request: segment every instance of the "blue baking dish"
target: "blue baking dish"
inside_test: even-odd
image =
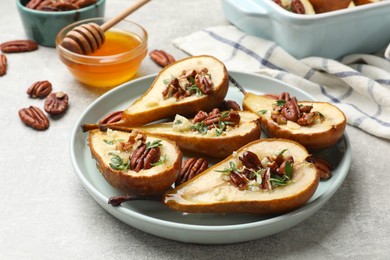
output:
[[[222,5],[224,14],[227,20],[246,33],[274,41],[292,55],[298,59],[310,56],[316,56],[335,59],[347,54],[356,53],[371,53],[379,51],[390,43],[390,0],[386,0],[379,2],[320,14],[306,15],[292,13],[280,7],[271,0],[222,0]]]

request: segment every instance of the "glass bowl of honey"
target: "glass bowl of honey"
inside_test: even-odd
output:
[[[105,32],[105,40],[101,47],[93,53],[86,55],[78,54],[63,47],[61,44],[67,32],[80,25],[86,23],[95,23],[102,26],[110,18],[93,18],[80,21],[72,24],[62,29],[58,34],[56,38],[56,48],[60,59],[66,66],[73,76],[79,81],[89,86],[97,87],[110,88],[117,86],[129,80],[135,75],[147,53],[148,35],[146,30],[141,26],[131,21],[123,20],[118,23]]]

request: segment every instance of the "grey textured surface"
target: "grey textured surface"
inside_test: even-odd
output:
[[[0,123],[3,131],[0,137],[1,148],[0,193],[1,201],[0,218],[0,259],[207,259],[367,259],[386,259],[390,253],[390,189],[388,153],[390,149],[389,141],[376,138],[352,127],[347,127],[353,151],[352,167],[344,183],[329,202],[318,212],[306,221],[288,230],[266,238],[241,244],[212,246],[179,243],[144,233],[121,222],[102,209],[92,198],[81,185],[71,166],[68,148],[71,130],[82,111],[104,91],[82,86],[71,77],[57,57],[55,49],[41,47],[37,52],[8,55],[9,67],[7,75],[0,78]],[[179,58],[187,56],[170,44],[174,38],[208,27],[227,23],[222,13],[220,1],[155,0],[131,16],[133,20],[145,26],[149,33],[149,49],[164,49]],[[42,106],[43,100],[29,99],[25,92],[33,82],[46,79],[52,81],[54,90],[63,90],[70,95],[70,108],[62,118],[52,121],[48,131],[38,132],[24,126],[19,119],[16,111],[30,105]],[[15,0],[1,0],[0,5],[0,43],[9,40],[26,38],[15,5]],[[132,2],[127,0],[107,0],[106,16],[113,16]],[[142,76],[158,72],[160,68],[146,58],[137,76]]]

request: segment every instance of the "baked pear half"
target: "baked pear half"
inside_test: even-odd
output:
[[[159,137],[134,131],[130,133],[126,132],[111,130],[104,132],[95,129],[89,132],[88,144],[93,157],[96,161],[99,170],[110,185],[126,194],[143,195],[161,195],[174,183],[181,168],[182,156],[181,152],[175,143],[164,138]]]
[[[318,150],[328,148],[336,144],[343,135],[346,125],[346,118],[343,112],[335,106],[326,102],[304,101],[299,101],[294,97],[290,97],[289,93],[285,92],[278,96],[272,94],[260,95],[256,95],[252,93],[246,93],[243,102],[243,109],[249,111],[256,113],[261,116],[260,118],[262,127],[265,133],[270,137],[290,139],[300,143],[310,150]]]
[[[225,158],[233,152],[248,143],[260,138],[261,132],[257,114],[247,111],[224,111],[220,112],[219,109],[215,109],[208,113],[201,111],[193,118],[189,119],[180,115],[176,115],[174,121],[170,122],[151,124],[139,127],[134,127],[139,131],[151,134],[161,136],[174,141],[183,150],[194,152],[216,158]]]
[[[179,113],[186,116],[193,116],[200,110],[204,110],[208,111],[220,105],[224,99],[227,93],[229,84],[228,75],[225,65],[217,59],[211,56],[194,56],[177,61],[161,70],[147,91],[124,111],[122,115],[122,120],[107,126],[113,128],[120,129],[120,127],[143,125],[160,119],[173,117]]]
[[[309,156],[306,149],[298,143],[290,140],[266,138],[249,143],[219,163],[209,168],[192,179],[165,193],[163,201],[166,206],[172,209],[192,213],[227,213],[234,212],[259,214],[263,215],[284,213],[295,209],[305,204],[314,195],[319,183],[319,177],[315,165],[304,160]]]

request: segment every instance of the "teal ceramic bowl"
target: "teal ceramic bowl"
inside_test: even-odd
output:
[[[60,30],[68,25],[78,21],[90,18],[100,17],[104,16],[106,0],[98,0],[96,4],[82,8],[77,10],[56,12],[35,10],[24,7],[30,0],[16,0],[17,7],[26,33],[27,37],[37,42],[39,45],[51,47],[55,47],[56,36]]]

